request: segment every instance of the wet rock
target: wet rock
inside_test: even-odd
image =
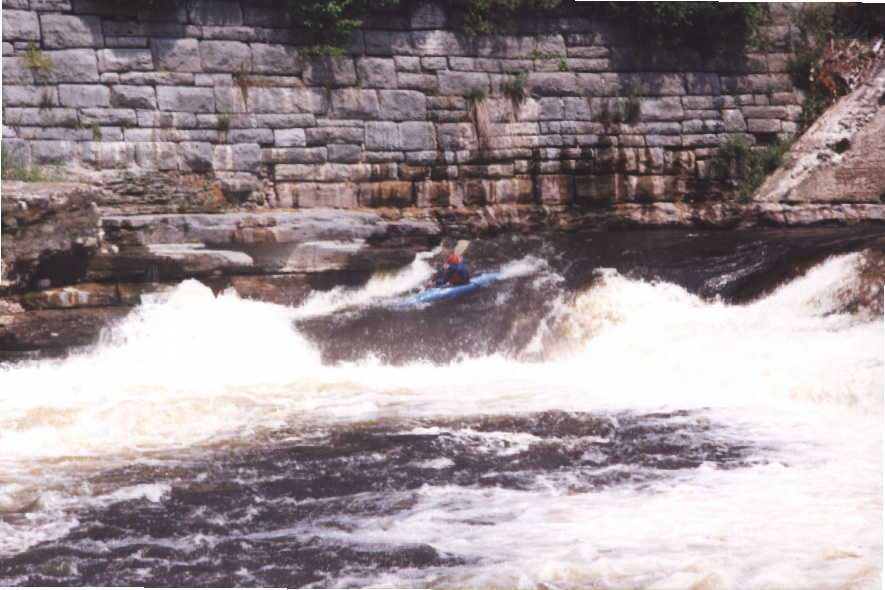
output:
[[[42,351],[47,352],[64,350],[74,346],[84,346],[94,343],[102,328],[110,322],[123,317],[130,312],[128,307],[101,307],[97,308],[58,309],[32,311],[27,313],[0,315],[0,359],[8,357],[6,353],[28,351]]]

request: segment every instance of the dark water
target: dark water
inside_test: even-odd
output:
[[[0,561],[0,584],[9,585],[64,586],[256,586],[289,587],[332,585],[344,569],[355,575],[376,573],[385,569],[460,566],[477,557],[441,553],[428,545],[366,544],[337,542],[333,533],[357,529],[363,519],[395,516],[415,506],[421,486],[458,486],[468,488],[499,488],[529,491],[553,485],[571,493],[587,493],[613,486],[638,486],[707,464],[719,469],[735,469],[765,461],[765,449],[721,426],[697,421],[692,412],[636,414],[628,413],[594,415],[554,411],[535,414],[486,416],[443,421],[425,420],[343,429],[301,443],[265,441],[261,447],[167,456],[159,467],[139,465],[102,473],[92,485],[106,485],[110,481],[170,484],[171,492],[158,503],[145,499],[120,502],[99,510],[84,510],[77,515],[81,523],[63,538]],[[514,451],[510,434],[530,434],[534,442]],[[475,526],[495,526],[491,518]],[[412,432],[417,429],[433,429],[433,434]]]

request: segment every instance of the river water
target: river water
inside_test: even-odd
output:
[[[430,277],[439,251],[422,254],[407,269],[373,277],[361,287],[318,292],[297,309],[246,300],[190,280],[147,298],[93,346],[60,359],[0,365],[0,585],[72,585],[469,588],[842,589],[880,588],[882,560],[882,438],[883,330],[880,287],[864,282],[864,267],[884,230],[806,230],[731,233],[641,232],[506,236],[472,242],[464,256],[475,273],[503,269],[504,279],[458,298],[410,310],[390,306]]]

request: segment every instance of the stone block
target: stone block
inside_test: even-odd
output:
[[[305,147],[306,143],[305,130],[300,128],[293,128],[291,129],[278,129],[274,130],[274,144],[278,147]]]
[[[311,114],[261,114],[255,115],[256,125],[262,127],[267,127],[273,129],[296,127],[314,127],[317,123],[315,116]]]
[[[71,141],[55,140],[49,141],[32,141],[30,147],[32,160],[35,164],[64,166],[71,163],[77,153],[77,144]]]
[[[747,119],[747,130],[751,133],[780,133],[782,130],[782,125],[780,119]]]
[[[94,125],[124,125],[133,127],[137,125],[137,117],[136,112],[132,109],[110,108],[85,108],[80,111],[79,123],[85,127],[90,127]]]
[[[247,99],[247,110],[256,113],[274,113],[278,114],[293,113],[319,113],[325,111],[325,92],[321,89],[270,87],[255,87],[249,89]]]
[[[331,87],[352,86],[357,84],[357,77],[353,59],[349,58],[336,59],[324,57],[312,57],[304,59],[303,76],[305,83],[311,85]]]
[[[297,207],[306,208],[326,207],[333,208],[355,208],[358,204],[355,185],[348,183],[299,183],[290,187],[293,193],[293,201]]]
[[[303,70],[302,61],[297,50],[290,45],[276,44],[253,43],[251,47],[252,55],[252,70],[259,73],[287,75],[299,75]]]
[[[92,48],[104,46],[100,17],[94,16],[67,15],[52,13],[47,13],[40,16],[43,46],[49,49],[61,49],[85,47]]]
[[[55,89],[50,87],[22,86],[4,86],[2,95],[3,101],[3,106],[22,107],[37,107],[58,106],[59,101]]]
[[[155,39],[150,42],[155,59],[157,69],[162,71],[187,72],[202,72],[202,66],[199,43],[196,39]]]
[[[566,48],[564,38],[558,34],[526,36],[515,37],[507,36],[476,37],[476,54],[482,57],[517,58],[525,58],[532,55],[566,56]]]
[[[421,58],[414,56],[393,56],[393,60],[395,71],[417,73],[421,73]],[[425,58],[428,59],[441,59],[444,63],[446,58]],[[438,69],[445,69],[445,62],[443,67]]]
[[[194,74],[188,73],[156,72],[125,72],[127,73],[116,74],[120,77],[114,81],[117,83],[139,85],[168,86],[189,86],[194,84],[195,78]]]
[[[532,93],[541,96],[557,96],[575,94],[577,93],[577,79],[575,74],[560,72],[534,72],[527,75],[527,89]]]
[[[376,151],[381,151],[398,150],[402,149],[402,141],[400,132],[400,128],[396,123],[390,122],[370,121],[366,123],[365,132],[365,141],[366,149]]]
[[[272,146],[274,143],[274,135],[273,130],[269,129],[251,128],[243,129],[230,129],[227,133],[227,138],[230,143],[255,143],[264,146]]]
[[[561,120],[564,116],[564,108],[563,99],[557,98],[543,98],[538,101],[538,112],[537,116],[538,120]]]
[[[244,89],[238,86],[214,86],[212,89],[214,95],[216,111],[220,113],[245,113],[247,109],[246,99],[249,92],[248,88],[245,89],[246,96],[244,96]]]
[[[212,169],[214,152],[212,144],[207,142],[183,142],[178,145],[179,164],[181,169],[194,172],[206,172]]]
[[[364,34],[365,51],[367,55],[389,56],[394,55],[414,55],[411,36],[408,32],[390,31],[366,30]]]
[[[166,111],[171,111],[203,113],[210,113],[215,112],[215,98],[213,89],[202,87],[184,87],[162,86],[157,88],[157,96],[160,109]]]
[[[188,15],[190,22],[196,25],[221,26],[239,26],[244,24],[243,15],[241,7],[241,3],[237,0],[195,0],[188,3]]]
[[[684,116],[684,112],[681,101],[678,97],[665,97],[661,98],[643,98],[640,102],[640,116],[643,120],[650,121],[660,121],[681,120]]]
[[[135,143],[135,160],[137,165],[142,168],[161,170],[178,170],[178,148],[177,144],[170,142]]]
[[[414,53],[403,51],[394,51],[395,54],[410,54],[422,56],[461,56],[469,54],[469,48],[465,38],[450,31],[434,30],[432,31],[412,31],[411,36],[411,45],[410,49],[414,48]]]
[[[58,87],[60,105],[67,107],[110,107],[110,92],[107,86],[82,84],[80,85],[69,85],[63,84]]]
[[[307,145],[312,146],[319,145],[342,144],[362,144],[366,135],[363,127],[331,127],[323,126],[305,129]]]
[[[117,85],[110,88],[110,98],[111,106],[121,108],[150,109],[157,109],[157,103],[155,88],[148,86],[139,86]]]
[[[203,71],[214,72],[226,72],[239,73],[251,70],[251,62],[252,54],[248,44],[236,41],[200,41],[199,46],[199,51]]]
[[[481,92],[487,94],[491,91],[489,74],[483,73],[455,72],[447,71],[439,72],[439,91],[443,94],[447,95],[468,96],[475,92]],[[400,86],[404,86],[401,81]]]
[[[331,91],[332,109],[336,116],[343,119],[375,119],[379,118],[380,107],[377,95],[375,90],[366,90],[355,88],[342,88]]]
[[[329,162],[344,163],[356,163],[360,161],[362,150],[359,145],[341,144],[332,144],[327,147],[328,152],[327,156]]]
[[[685,82],[688,93],[698,95],[719,95],[722,91],[719,74],[713,73],[701,73],[691,72],[685,74]]]
[[[393,59],[376,57],[363,57],[356,60],[356,67],[360,84],[363,88],[397,88],[396,66]],[[411,58],[417,61],[418,58]]]
[[[10,57],[4,56],[2,59],[2,82],[4,86],[9,85],[30,85],[34,83],[34,78],[32,69],[26,66],[21,57]]]
[[[4,41],[32,40],[36,41],[40,41],[40,26],[36,12],[25,10],[14,10],[4,7],[2,22],[2,37]]]
[[[423,57],[414,59],[420,59],[421,69],[434,72],[441,70],[445,70],[448,69],[448,61],[446,57]],[[403,70],[399,68],[399,63],[397,68],[403,71]]]
[[[103,49],[97,51],[99,72],[151,71],[154,67],[152,51],[146,49]]]
[[[324,163],[327,159],[327,148],[323,147],[316,147],[314,148],[269,148],[262,150],[262,161],[266,163],[284,164],[287,163]]]
[[[261,164],[261,150],[258,144],[250,143],[241,143],[232,145],[218,145],[214,146],[213,153],[212,165],[215,170],[250,171],[254,171],[258,169]]]
[[[357,186],[357,198],[360,207],[390,207],[401,208],[410,207],[415,204],[414,187],[413,182],[399,181],[382,181],[384,182],[361,183]]]
[[[203,40],[212,40],[235,41],[243,42],[254,41],[259,38],[259,33],[254,27],[244,26],[204,26],[199,29]],[[262,41],[265,37],[262,34]]]
[[[44,53],[51,59],[52,65],[49,69],[38,68],[33,70],[33,75],[36,82],[43,84],[68,83],[91,83],[100,81],[95,51],[91,49],[70,49],[66,50],[48,51]]]
[[[744,116],[749,119],[782,119],[787,117],[788,112],[787,107],[781,106],[746,106],[741,109]]]
[[[526,177],[515,177],[513,178],[502,178],[491,183],[491,189],[490,202],[497,204],[531,204],[534,200],[534,185],[531,179]]]
[[[35,126],[39,127],[48,126],[54,126],[73,127],[79,125],[79,121],[77,111],[71,108],[53,108],[49,109],[41,108],[30,108],[8,107],[4,108],[3,121],[5,125],[16,126]]]
[[[415,205],[422,208],[457,206],[463,202],[462,192],[458,183],[450,181],[425,181],[415,183],[414,187],[415,191]]]
[[[135,144],[124,142],[93,141],[80,143],[80,157],[84,165],[93,167],[99,170],[116,169],[126,169],[136,162]]]
[[[725,132],[747,132],[747,125],[743,113],[738,109],[725,109],[721,111]]]
[[[379,90],[378,94],[380,101],[380,114],[382,119],[397,121],[418,120],[425,120],[427,114],[426,103],[426,96],[421,92],[410,90]]]
[[[428,74],[424,74],[406,73],[400,72],[397,76],[398,87],[402,89],[411,89],[434,93],[438,91],[439,87],[439,80],[436,75]]]
[[[476,132],[473,125],[468,123],[442,123],[437,125],[438,141],[439,149],[446,150],[457,150],[468,149],[477,147],[477,139]]]
[[[402,140],[402,149],[412,151],[418,151],[435,150],[437,146],[435,129],[432,123],[415,121],[417,122],[410,122],[400,123],[399,127]]]

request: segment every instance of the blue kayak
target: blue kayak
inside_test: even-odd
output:
[[[482,286],[493,282],[501,278],[501,273],[495,272],[481,275],[473,279],[468,283],[464,285],[445,287],[438,287],[427,289],[409,297],[395,301],[392,306],[399,307],[403,307],[434,302],[458,296],[467,292],[472,291]]]

